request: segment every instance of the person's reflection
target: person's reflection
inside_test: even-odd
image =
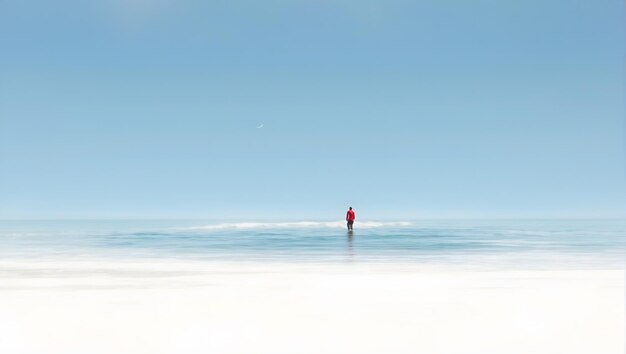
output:
[[[353,261],[354,256],[353,249],[353,232],[348,230],[347,235],[348,254],[348,261]]]

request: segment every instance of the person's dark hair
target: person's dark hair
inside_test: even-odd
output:
[[[352,207],[349,207],[350,210],[352,210]]]

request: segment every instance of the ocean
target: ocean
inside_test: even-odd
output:
[[[434,354],[555,354],[624,353],[624,279],[626,222],[622,220],[444,220],[356,221],[353,233],[348,233],[342,221],[123,220],[0,221],[0,353],[21,354],[176,354],[180,353],[261,354],[429,353]]]
[[[0,221],[0,259],[7,261],[61,260],[66,261],[91,259],[106,260],[161,259],[166,260],[254,262],[321,263],[396,263],[468,267],[473,268],[535,268],[620,269],[624,267],[626,248],[626,220],[422,220],[400,221],[356,221],[354,232],[348,234],[343,221],[272,221],[141,220],[32,220],[28,221]]]

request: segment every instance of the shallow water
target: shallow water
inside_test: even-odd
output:
[[[342,221],[227,222],[196,220],[106,220],[84,221],[60,220],[56,221],[0,221],[0,259],[7,260],[63,259],[67,261],[90,258],[123,260],[144,259],[160,259],[197,261],[326,262],[371,262],[454,265],[473,267],[489,266],[512,267],[623,268],[626,251],[626,220],[438,220],[404,221],[357,221],[354,232],[348,234]]]
[[[121,353],[273,353],[413,353],[552,354],[623,353],[625,222],[612,220],[434,221],[357,222],[353,234],[346,233],[344,222],[249,222],[186,220],[139,221],[111,220],[105,221],[0,221],[0,329],[7,340],[0,340],[0,353]]]

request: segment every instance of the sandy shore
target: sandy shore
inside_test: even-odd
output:
[[[111,353],[129,354],[192,353],[380,353],[573,354],[622,354],[624,350],[624,270],[514,270],[484,271],[392,265],[337,265],[175,263],[48,263],[43,267],[34,262],[2,263],[0,268],[0,352],[13,354],[42,353],[82,354]]]

